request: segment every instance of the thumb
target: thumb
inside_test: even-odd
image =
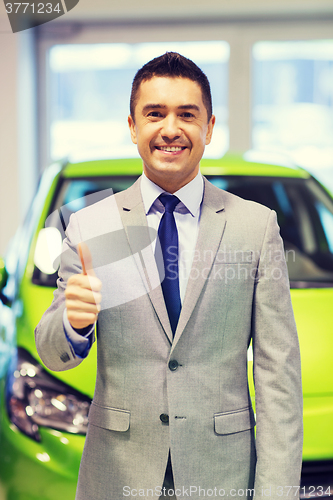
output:
[[[82,267],[82,271],[83,275],[96,276],[94,271],[92,261],[92,257],[89,248],[86,243],[82,242],[80,243],[79,243],[77,247]]]

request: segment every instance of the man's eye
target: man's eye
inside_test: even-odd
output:
[[[194,118],[194,115],[192,113],[188,112],[185,112],[180,115],[184,118]]]
[[[163,115],[158,111],[152,111],[150,112],[149,112],[147,116],[152,117],[160,117]]]

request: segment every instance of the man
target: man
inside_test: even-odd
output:
[[[193,62],[175,53],[166,53],[143,66],[133,81],[129,122],[131,136],[143,160],[143,175],[132,187],[73,215],[67,231],[58,287],[53,303],[36,329],[36,342],[42,360],[53,370],[62,370],[77,366],[88,353],[94,336],[94,325],[97,320],[98,367],[95,394],[89,414],[89,426],[78,481],[77,500],[119,500],[124,497],[157,498],[161,493],[179,498],[262,497],[280,498],[297,496],[302,454],[302,403],[299,348],[290,299],[288,278],[275,213],[258,204],[240,199],[213,186],[200,175],[199,165],[205,146],[211,140],[215,119],[212,113],[210,89],[207,78]],[[160,285],[154,255],[160,247],[158,242],[147,245],[140,258],[136,239],[130,238],[134,226],[146,235],[149,227],[158,232],[165,264],[165,278]],[[126,235],[123,244],[125,258],[97,268],[96,261],[106,262],[112,245],[103,244],[99,236],[123,230]],[[248,389],[247,372],[247,348],[253,342],[257,432],[254,438],[255,420]],[[94,251],[80,242],[101,241]]]

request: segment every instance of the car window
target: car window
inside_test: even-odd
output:
[[[333,282],[333,204],[332,200],[321,186],[313,179],[271,178],[240,176],[222,178],[223,186],[220,177],[211,177],[209,180],[219,187],[248,200],[252,200],[262,204],[276,211],[281,235],[283,239],[290,281],[292,286],[300,287],[307,286],[311,283],[322,285]]]
[[[283,239],[291,287],[314,286],[323,286],[333,282],[333,204],[332,200],[322,187],[313,179],[276,178],[252,176],[208,176],[209,180],[215,185],[245,199],[256,201],[276,211],[281,235]],[[114,193],[127,188],[137,179],[133,176],[116,176],[113,177],[79,178],[63,179],[60,183],[50,210],[48,225],[55,227],[65,236],[64,230],[67,226],[72,213],[110,194],[110,189]],[[40,285],[56,287],[57,272],[48,274],[35,266],[33,277],[33,282]],[[97,199],[94,193],[98,193]]]

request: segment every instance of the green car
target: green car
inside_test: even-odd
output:
[[[5,261],[0,258],[0,500],[74,500],[78,470],[88,422],[88,413],[94,389],[96,370],[96,347],[82,364],[73,370],[54,373],[44,367],[37,354],[34,339],[34,328],[51,302],[56,284],[59,249],[71,213],[109,194],[129,187],[141,173],[141,159],[125,160],[104,160],[52,165],[42,176],[38,191],[25,221],[12,242]],[[308,172],[298,168],[250,162],[239,156],[227,156],[219,160],[201,160],[201,172],[216,186],[240,196],[266,205],[277,212],[285,249],[289,272],[292,298],[301,347],[304,403],[304,444],[302,482],[300,493],[302,498],[333,495],[333,375],[332,364],[333,342],[333,197]],[[254,398],[251,370],[252,354],[250,346],[248,356],[251,393]]]

